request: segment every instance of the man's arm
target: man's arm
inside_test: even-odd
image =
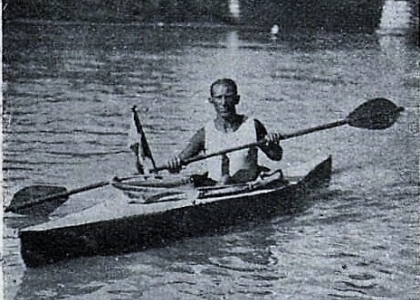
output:
[[[166,164],[168,169],[171,173],[177,173],[181,171],[182,165],[182,161],[195,156],[205,149],[205,136],[204,127],[194,134],[185,148],[177,155],[169,159]]]
[[[200,152],[205,150],[205,134],[204,127],[203,127],[194,134],[185,148],[181,152],[178,156],[181,160],[187,159],[195,156],[199,154]]]
[[[271,141],[264,144],[258,147],[268,156],[266,157],[270,158],[271,160],[280,161],[282,158],[283,154],[283,150],[281,146],[280,146],[278,142]],[[263,124],[259,121],[255,119],[255,125],[257,138],[257,142],[267,137],[267,131]]]

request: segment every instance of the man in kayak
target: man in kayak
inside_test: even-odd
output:
[[[170,172],[176,173],[181,170],[183,160],[196,156],[201,152],[211,153],[225,149],[235,147],[265,139],[266,143],[226,154],[213,157],[207,159],[207,165],[208,177],[212,180],[220,184],[228,184],[241,183],[256,179],[261,171],[261,167],[258,164],[258,148],[264,152],[270,160],[280,161],[282,157],[282,149],[279,143],[281,136],[278,134],[268,134],[266,129],[260,121],[237,113],[236,106],[240,100],[236,83],[230,79],[225,78],[215,81],[210,88],[210,97],[208,100],[214,107],[217,117],[195,133],[184,150],[177,155],[167,161],[167,165]]]

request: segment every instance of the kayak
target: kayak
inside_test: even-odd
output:
[[[176,189],[172,194],[170,187],[159,200],[149,202],[137,201],[130,197],[125,197],[117,201],[105,201],[88,209],[47,222],[20,230],[21,254],[27,267],[35,267],[67,259],[84,256],[119,254],[163,246],[178,239],[222,232],[232,226],[253,220],[264,219],[289,212],[299,205],[299,200],[313,189],[327,184],[331,177],[332,159],[329,155],[295,167],[282,170],[283,177],[276,181],[271,178],[268,184],[262,179],[262,185],[256,181],[241,189],[236,186],[230,186],[185,190]],[[133,185],[129,181],[126,186]]]
[[[332,160],[331,156],[324,156],[294,167],[283,169],[279,175],[271,175],[246,184],[197,188],[185,188],[158,186],[148,187],[160,191],[138,201],[136,197],[124,197],[105,201],[85,210],[37,225],[21,229],[19,233],[22,257],[27,267],[35,267],[81,256],[114,255],[168,245],[169,243],[182,238],[221,233],[232,227],[254,220],[261,220],[288,213],[301,206],[301,200],[314,189],[325,186],[331,178]],[[112,183],[115,187],[126,192],[132,190],[137,192],[147,190],[148,186],[139,179]]]

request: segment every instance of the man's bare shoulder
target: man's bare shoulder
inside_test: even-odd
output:
[[[204,142],[205,138],[205,128],[203,127],[196,131],[196,133],[192,136],[191,141],[192,142]]]
[[[259,140],[263,138],[267,133],[267,131],[264,125],[258,119],[254,119],[254,122],[257,136],[257,140]]]

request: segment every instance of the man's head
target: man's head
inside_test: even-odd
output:
[[[214,94],[214,88],[221,85],[226,87],[229,88],[230,92],[236,95],[237,95],[238,91],[237,85],[236,84],[234,80],[227,78],[222,78],[224,79],[219,79],[212,83],[212,84],[210,88],[210,94],[213,98]]]
[[[240,97],[238,94],[237,84],[231,79],[224,78],[215,81],[210,88],[210,95],[209,102],[214,105],[216,111],[218,115],[222,117],[226,117],[236,115],[236,111],[235,106],[239,103]]]

